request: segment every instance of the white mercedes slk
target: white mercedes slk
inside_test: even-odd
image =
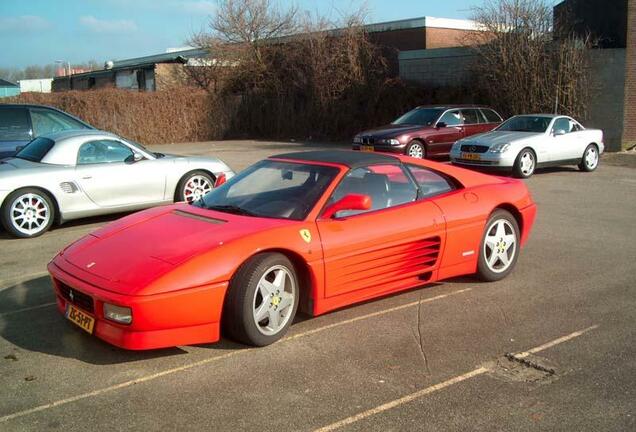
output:
[[[583,171],[592,171],[596,169],[604,149],[603,132],[598,129],[587,129],[571,117],[559,115],[538,114],[536,115],[519,115],[510,118],[492,131],[459,140],[453,146],[450,153],[451,163],[459,165],[512,171],[515,176],[522,178],[529,178],[537,167],[576,164]]]

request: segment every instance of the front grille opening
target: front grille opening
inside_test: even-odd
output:
[[[94,302],[92,297],[74,288],[72,288],[64,283],[58,280],[58,284],[60,292],[65,300],[69,302],[83,310],[87,312],[94,313]]]

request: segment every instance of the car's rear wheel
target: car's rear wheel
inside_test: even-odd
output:
[[[593,144],[589,144],[586,149],[579,164],[579,169],[585,172],[589,172],[594,171],[598,167],[599,159],[599,154],[597,146]]]
[[[482,238],[478,260],[478,275],[482,280],[489,281],[496,281],[504,278],[511,272],[515,265],[519,254],[520,247],[519,242],[520,236],[517,222],[513,215],[507,211],[498,208],[489,218]]]
[[[293,265],[287,257],[278,253],[263,253],[253,257],[243,264],[231,280],[224,306],[223,320],[224,328],[232,338],[249,345],[262,346],[268,345],[280,339],[285,335],[295,316],[299,300],[298,279]]]
[[[534,153],[531,149],[527,148],[521,151],[516,158],[515,163],[513,169],[513,173],[515,177],[522,178],[528,178],[533,175],[536,167],[536,157]]]
[[[422,159],[426,158],[426,149],[425,145],[421,142],[416,140],[413,140],[407,145],[405,153],[411,157]]]
[[[182,178],[177,187],[176,201],[184,201],[188,203],[191,203],[198,200],[213,189],[214,181],[212,176],[206,172],[198,170],[197,171],[193,171],[187,174]]]
[[[1,210],[2,216],[2,224],[7,231],[16,237],[23,238],[30,238],[40,236],[49,229],[53,223],[55,216],[55,207],[52,200],[49,195],[41,190],[33,188],[25,188],[13,192],[6,198]]]

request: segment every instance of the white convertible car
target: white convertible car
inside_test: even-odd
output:
[[[604,152],[603,131],[596,129],[587,129],[571,117],[558,115],[539,114],[537,115],[521,115],[512,117],[490,132],[472,136],[458,141],[452,147],[450,157],[452,164],[487,168],[511,170],[515,176],[522,178],[530,177],[538,166],[577,164],[582,171],[593,171],[598,167],[600,154]]]
[[[36,137],[13,157],[0,160],[0,221],[7,231],[17,237],[25,238],[38,236],[48,230],[52,224],[89,216],[142,209],[175,201],[196,201],[212,189],[214,185],[232,177],[234,173],[222,160],[212,157],[189,157],[154,153],[140,145],[113,134],[96,130],[72,130]]]

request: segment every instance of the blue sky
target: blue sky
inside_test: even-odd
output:
[[[33,64],[45,65],[59,59],[76,63],[81,63],[93,59],[101,62],[111,59],[122,59],[164,52],[166,48],[183,46],[192,33],[205,27],[209,16],[215,12],[216,0],[0,0],[0,67],[22,67]],[[376,22],[423,16],[431,16],[449,18],[466,18],[470,16],[470,6],[475,1],[467,0],[366,0],[370,22]],[[294,0],[302,9],[337,17],[339,13],[356,9],[362,2],[354,0]],[[279,0],[281,5],[290,4],[293,0]]]

